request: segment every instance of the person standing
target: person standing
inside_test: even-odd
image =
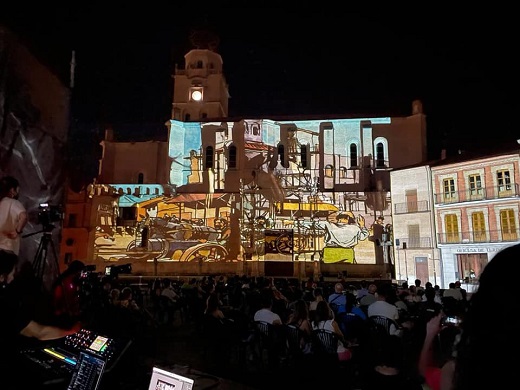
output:
[[[11,176],[5,176],[0,181],[0,249],[12,252],[18,256],[19,255],[21,238],[24,228],[27,223],[27,212],[22,203],[18,200],[19,190],[19,183],[17,179]]]

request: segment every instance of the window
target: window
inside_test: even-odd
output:
[[[455,214],[449,214],[445,216],[445,220],[446,242],[449,243],[456,243],[460,241],[459,237],[458,220],[457,215]]]
[[[473,239],[476,242],[485,242],[487,239],[486,234],[486,230],[484,214],[483,212],[475,212],[471,214],[472,219]]]
[[[325,176],[328,177],[333,177],[333,166],[331,164],[327,164],[325,167]]]
[[[308,162],[307,157],[308,145],[301,145],[300,150],[300,159],[301,167],[304,168],[308,168]]]
[[[77,227],[77,214],[73,213],[71,213],[70,215],[69,213],[68,227],[72,228],[73,227]]]
[[[191,115],[189,114],[185,114],[185,121],[190,121],[191,117]]]
[[[358,167],[358,158],[357,145],[353,143],[351,144],[350,145],[350,166],[353,167]]]
[[[342,165],[339,169],[339,172],[340,178],[344,179],[347,178],[347,168],[343,166]]]
[[[139,173],[138,176],[138,184],[143,184],[144,182],[144,175],[143,173]]]
[[[205,160],[205,169],[209,169],[213,168],[213,148],[212,146],[208,146],[206,147]]]
[[[376,146],[376,167],[385,167],[384,144],[383,146],[383,143],[378,143]]]
[[[408,225],[408,247],[411,248],[419,248],[421,247],[420,242],[420,231],[418,223],[413,225]]]
[[[499,196],[506,196],[511,195],[511,181],[510,174],[509,170],[499,170],[501,171],[497,171],[497,178],[498,190]]]
[[[500,219],[501,227],[502,239],[508,241],[513,241],[518,239],[518,235],[516,227],[515,213],[513,209],[505,209],[500,211]]]
[[[205,119],[206,117],[207,119],[207,113],[202,113],[201,116],[201,118]]]
[[[407,212],[417,212],[418,210],[417,191],[418,190],[415,189],[411,190],[406,190],[405,195],[406,198]]]
[[[196,66],[198,69],[202,69],[203,67],[203,61],[199,60],[198,62],[197,60]]]
[[[229,148],[228,153],[228,162],[229,168],[236,168],[237,166],[237,149],[235,145],[231,145]]]
[[[473,175],[468,176],[469,182],[470,199],[481,199],[483,193],[482,188],[481,177],[478,173]]]
[[[456,198],[455,187],[455,182],[453,178],[448,178],[443,180],[443,196],[445,200],[450,201]]]

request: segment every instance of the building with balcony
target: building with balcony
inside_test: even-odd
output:
[[[519,208],[520,204],[519,191],[519,151],[514,151],[461,161],[449,162],[432,166],[432,187],[434,191],[434,205],[438,247],[442,256],[443,277],[445,284],[459,279],[470,285],[477,281],[482,269],[497,252],[507,246],[520,242],[519,227]]]
[[[394,239],[394,253],[396,260],[396,278],[412,282],[417,278],[437,284],[446,289],[450,282],[463,281],[468,291],[472,291],[482,270],[498,251],[505,247],[519,242],[519,151],[515,150],[477,156],[462,155],[420,166],[409,167],[391,172],[391,185]]]
[[[393,249],[396,262],[396,280],[412,283],[417,278],[424,283],[429,281],[433,284],[442,285],[440,256],[436,241],[435,216],[433,210],[433,193],[431,171],[429,164],[396,170],[391,172],[392,218],[394,244]]]

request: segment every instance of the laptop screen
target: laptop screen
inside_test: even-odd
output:
[[[101,379],[105,369],[105,361],[98,357],[85,352],[80,352],[76,366],[73,375],[69,384],[66,390],[97,390],[99,387]]]
[[[149,384],[148,390],[192,390],[194,384],[194,380],[190,378],[182,376],[166,370],[155,367],[153,367],[151,380]]]

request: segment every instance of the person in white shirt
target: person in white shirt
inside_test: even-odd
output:
[[[262,308],[256,311],[254,315],[254,321],[262,321],[267,322],[274,325],[282,325],[282,322],[280,316],[271,310],[273,302],[273,294],[270,288],[266,288],[261,291],[261,302]]]
[[[459,289],[456,288],[456,284],[454,282],[450,282],[452,283],[449,283],[449,289],[445,290],[444,289],[443,295],[444,299],[446,297],[452,297],[456,299],[458,301],[462,300],[463,298],[462,294]]]
[[[175,291],[171,285],[171,280],[167,278],[166,277],[163,281],[163,289],[161,293],[162,296],[165,296],[170,299],[171,303],[176,303],[179,298],[179,296]]]
[[[379,286],[377,294],[377,300],[368,306],[368,317],[377,316],[382,316],[388,318],[392,320],[397,324],[399,320],[399,312],[397,306],[391,303],[387,302],[387,299],[390,298],[393,293],[392,290],[392,286],[388,283]],[[392,325],[390,328],[390,334],[400,336],[401,332],[400,327]]]
[[[27,213],[25,208],[22,203],[18,200],[19,190],[19,184],[18,180],[11,176],[5,176],[0,181],[0,249],[12,252],[18,256],[19,255],[21,239],[24,227],[27,223]]]

